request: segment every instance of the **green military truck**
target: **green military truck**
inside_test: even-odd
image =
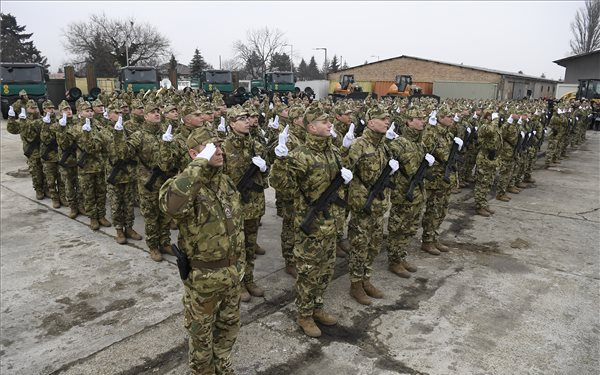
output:
[[[8,63],[2,62],[0,75],[2,88],[1,101],[1,111],[4,118],[8,117],[9,106],[19,98],[19,92],[24,89],[27,93],[29,98],[37,102],[40,108],[43,102],[47,97],[47,87],[46,83],[48,77],[43,66],[35,63]]]
[[[251,93],[255,96],[260,94],[269,93],[285,94],[289,92],[296,92],[295,83],[295,78],[292,72],[265,72],[263,79],[253,80],[251,82]]]
[[[122,91],[128,91],[130,90],[137,94],[142,89],[146,91],[159,88],[159,75],[155,67],[149,66],[128,66],[120,69],[119,75],[120,89]]]
[[[243,87],[238,87],[237,76],[236,74],[234,78],[234,72],[227,70],[220,70],[210,69],[201,72],[199,79],[192,79],[192,87],[201,88],[210,98],[215,90],[218,90],[223,96],[225,103],[228,107],[245,102],[249,97],[245,88]]]

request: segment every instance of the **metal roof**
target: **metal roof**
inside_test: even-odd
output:
[[[553,61],[555,63],[561,66],[565,67],[567,66],[563,64],[570,60],[572,60],[582,58],[591,55],[595,54],[600,53],[600,49],[594,51],[577,55],[574,55]]]

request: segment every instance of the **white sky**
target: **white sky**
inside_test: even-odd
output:
[[[478,1],[453,2],[447,1],[380,1],[333,1],[329,2],[249,1],[194,2],[156,1],[152,2],[70,1],[56,2],[2,1],[2,12],[14,14],[19,24],[27,27],[25,32],[33,32],[33,40],[38,49],[47,57],[53,73],[68,60],[68,54],[63,47],[63,30],[69,23],[82,21],[91,14],[104,13],[111,18],[134,18],[137,23],[151,23],[170,40],[172,50],[179,62],[188,65],[197,46],[207,62],[218,68],[220,55],[224,61],[233,57],[233,42],[239,39],[244,40],[248,29],[264,27],[277,28],[284,32],[287,42],[293,45],[295,67],[303,57],[308,62],[313,54],[320,67],[324,59],[324,51],[312,49],[325,46],[330,60],[335,53],[351,66],[402,55],[407,55],[447,62],[515,72],[522,70],[525,74],[538,76],[545,72],[547,78],[558,79],[564,77],[564,69],[551,61],[570,55],[571,23],[578,9],[584,6],[584,1],[508,1],[504,2]],[[290,47],[285,47],[283,52],[290,53]]]

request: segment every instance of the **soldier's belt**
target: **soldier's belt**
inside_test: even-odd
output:
[[[206,269],[204,268],[212,269],[216,269],[228,267],[237,263],[237,258],[233,257],[234,258],[227,258],[215,261],[206,262],[198,260],[191,260],[190,263],[191,267],[197,269]]]

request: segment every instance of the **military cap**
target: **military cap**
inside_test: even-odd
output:
[[[92,107],[90,102],[83,100],[77,104],[77,110],[80,111],[88,109],[91,109]]]
[[[332,109],[334,113],[334,114],[339,115],[350,114],[353,112],[351,108],[344,104],[345,103],[338,102]]]
[[[299,105],[294,105],[296,106],[292,106],[288,111],[288,116],[290,119],[294,119],[300,117],[302,117],[305,111],[305,109],[303,106]]]
[[[422,109],[417,106],[413,106],[403,112],[408,119],[419,118],[423,118],[427,117],[427,113]]]
[[[69,104],[66,100],[64,100],[59,103],[58,109],[61,111],[68,108],[71,108]]]
[[[99,107],[104,106],[104,105],[100,99],[96,99],[90,104],[94,107]]]
[[[231,121],[236,118],[242,116],[246,116],[248,115],[248,111],[240,105],[236,105],[228,109],[226,115],[228,120]]]
[[[144,109],[145,113],[149,113],[155,110],[155,109],[159,109],[160,110],[159,106],[155,103],[151,102],[149,102],[145,104]]]
[[[259,116],[259,112],[257,108],[249,101],[246,101],[243,106],[247,111],[249,116]]]
[[[445,117],[449,117],[447,116],[453,117],[454,115],[449,106],[445,105],[441,105],[437,110],[437,116],[438,118]]]
[[[125,107],[129,108],[129,107],[128,103],[124,100],[122,100],[118,102],[119,104],[119,108],[125,108]]]
[[[27,92],[23,89],[19,91],[19,96],[22,96],[27,95]]]
[[[108,112],[112,112],[121,113],[121,107],[118,102],[114,102],[110,104],[107,109]]]
[[[380,119],[389,118],[390,116],[389,112],[386,110],[384,106],[380,105],[376,105],[372,107],[366,112],[366,118],[367,120],[376,119]]]
[[[172,103],[168,103],[163,106],[163,113],[167,113],[175,109],[176,110],[178,109],[176,105]]]
[[[199,145],[205,145],[209,143],[219,143],[219,138],[215,131],[206,127],[198,127],[193,130],[185,142],[189,150],[196,147]]]
[[[307,108],[304,113],[304,124],[307,125],[315,121],[322,120],[327,120],[329,117],[325,110],[322,106],[317,104],[318,105],[312,105]]]
[[[47,100],[43,102],[42,107],[43,108],[55,108],[55,107],[52,101],[51,100]]]
[[[26,108],[37,108],[37,105],[34,100],[30,99],[27,101]]]
[[[137,99],[133,99],[135,100],[132,100],[131,108],[135,109],[144,108],[144,105],[141,100]],[[125,103],[126,105],[126,102]]]
[[[189,115],[194,114],[203,114],[203,113],[199,107],[195,105],[187,105],[183,107],[182,107],[180,111],[182,113],[180,113],[183,119],[184,118]]]

